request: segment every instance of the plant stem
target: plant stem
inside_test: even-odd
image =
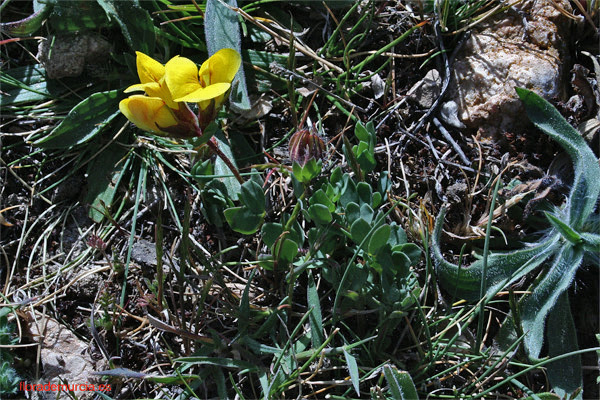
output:
[[[231,171],[234,175],[240,184],[244,184],[245,180],[241,176],[237,168],[227,156],[220,150],[218,145],[214,139],[215,138],[211,138],[207,143],[207,144],[214,153],[223,160],[227,166]]]

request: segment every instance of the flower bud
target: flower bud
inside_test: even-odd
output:
[[[325,146],[323,141],[316,133],[312,133],[307,129],[302,129],[294,133],[290,139],[289,144],[289,155],[292,162],[298,164],[303,167],[310,159],[321,160],[322,157],[325,150]]]

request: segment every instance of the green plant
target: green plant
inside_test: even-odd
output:
[[[524,334],[523,344],[530,359],[535,361],[539,359],[545,337],[548,345],[548,356],[553,357],[576,351],[578,347],[567,291],[586,256],[596,259],[600,248],[600,238],[597,215],[593,214],[600,192],[600,169],[596,158],[583,139],[568,123],[551,104],[533,92],[523,89],[516,89],[525,106],[529,118],[536,126],[559,143],[572,159],[574,172],[572,186],[564,206],[545,213],[549,228],[540,240],[519,250],[493,253],[464,269],[443,259],[440,247],[440,240],[445,213],[443,208],[438,216],[432,240],[432,253],[436,263],[438,277],[441,283],[449,292],[467,299],[484,298],[490,301],[498,291],[532,272],[546,261],[550,261],[547,268],[542,269],[526,295],[521,298],[517,306],[505,321],[499,339],[505,343],[514,342],[518,331]],[[582,385],[582,375],[579,355],[572,355],[559,362],[548,363],[547,371],[551,385],[561,397],[575,393]],[[545,336],[545,327],[552,333]],[[583,398],[580,392],[575,398]]]
[[[17,390],[20,379],[16,371],[13,367],[13,357],[7,347],[15,344],[19,340],[14,337],[14,326],[8,323],[6,315],[11,309],[8,307],[4,307],[0,313],[0,345],[3,345],[0,348],[0,395],[14,394]]]

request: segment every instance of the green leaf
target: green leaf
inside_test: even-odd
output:
[[[2,87],[3,94],[0,98],[0,106],[3,107],[25,103],[42,101],[52,97],[56,97],[63,93],[67,89],[53,80],[47,81],[44,67],[40,64],[36,64],[14,68],[7,71],[0,71],[0,83]]]
[[[226,358],[213,357],[199,356],[194,356],[190,357],[183,357],[174,360],[177,362],[186,364],[203,365],[208,365],[217,366],[221,367],[226,368],[238,369],[246,371],[254,372],[258,371],[258,367],[254,364],[246,361]]]
[[[98,4],[103,8],[107,16],[111,19],[115,19],[119,25],[122,33],[131,49],[135,51],[140,51],[145,54],[151,56],[154,51],[156,38],[152,18],[148,12],[140,6],[138,0],[123,1],[117,0],[97,0]]]
[[[563,237],[571,243],[575,245],[583,243],[583,238],[569,226],[554,215],[548,212],[544,212],[546,217],[549,221],[560,233]]]
[[[230,48],[236,50],[241,54],[241,38],[239,22],[237,14],[224,5],[225,4],[235,8],[237,4],[236,0],[207,0],[206,4],[205,21],[205,34],[209,56],[224,48]],[[242,64],[234,79],[230,95],[231,106],[240,111],[250,110],[251,107],[246,84],[244,69]]]
[[[278,261],[286,265],[292,262],[297,254],[299,246],[296,242],[288,238],[284,238],[283,240],[280,240],[275,243],[273,250],[274,255],[277,257]]]
[[[360,245],[367,235],[371,228],[370,224],[364,219],[360,218],[353,223],[350,230],[352,236],[352,240],[357,244]]]
[[[259,184],[252,180],[247,180],[241,187],[241,192],[239,196],[240,201],[253,212],[256,214],[263,214],[265,211],[265,196],[262,188]]]
[[[343,351],[346,362],[351,380],[353,386],[358,396],[360,397],[360,390],[359,385],[360,381],[358,367],[355,356],[352,356],[344,347]]]
[[[324,205],[320,204],[314,204],[308,208],[308,212],[311,218],[316,222],[323,225],[327,224],[332,221],[332,215],[328,208]]]
[[[358,204],[354,202],[349,202],[345,208],[346,222],[351,226],[353,222],[360,218],[360,208]]]
[[[82,144],[90,140],[103,131],[107,126],[120,112],[118,108],[118,103],[124,96],[121,90],[114,90],[112,91],[95,93],[75,106],[68,114],[66,118],[47,136],[35,142],[34,145],[48,149],[56,148],[67,149],[77,145]]]
[[[96,222],[100,222],[104,217],[105,208],[110,209],[119,184],[125,172],[131,158],[123,159],[129,150],[122,145],[112,144],[94,159],[89,165],[88,170],[88,188],[85,199],[86,202],[91,205],[89,212],[89,217]]]
[[[525,348],[530,357],[537,359],[541,351],[543,343],[545,330],[545,322],[547,317],[555,305],[560,296],[567,291],[583,258],[583,251],[580,247],[564,246],[561,250],[546,274],[535,286],[531,293],[523,298],[520,303],[522,327],[525,334],[524,342]]]
[[[238,200],[241,189],[241,185],[235,177],[229,168],[221,158],[217,157],[215,161],[214,171],[215,169],[215,175],[223,175],[223,178],[219,178],[225,186],[227,191],[227,195],[234,201]],[[216,140],[220,150],[226,155],[233,164],[237,167],[231,148],[224,135],[217,127],[214,137]]]
[[[269,247],[273,246],[273,245],[283,232],[283,225],[280,223],[276,223],[268,222],[263,225],[261,229],[262,239],[265,244]]]
[[[261,224],[263,221],[263,215],[257,214],[245,207],[232,207],[234,208],[229,208],[224,211],[224,215],[231,228],[236,232],[248,235],[253,234],[259,229]]]
[[[539,242],[534,243],[529,247],[513,251],[492,253],[488,257],[486,284],[484,292],[488,296],[522,277],[536,268],[546,260],[560,245],[560,235],[554,234]],[[467,267],[455,265],[446,261],[442,254],[440,241],[446,208],[442,207],[437,218],[431,240],[432,255],[440,282],[451,294],[470,300],[479,299],[479,295],[483,270],[483,260],[478,260]]]
[[[405,243],[403,244],[394,246],[392,249],[395,252],[401,252],[405,254],[409,258],[411,265],[417,264],[421,257],[421,250],[416,244],[412,243]]]
[[[370,139],[370,135],[367,129],[361,122],[357,122],[355,126],[355,130],[354,132],[356,137],[361,141],[366,142],[368,143]]]
[[[315,349],[321,346],[325,340],[323,328],[323,321],[319,296],[312,272],[313,271],[308,270],[307,291],[307,303],[311,311],[309,319],[311,330],[311,343],[313,348]]]
[[[361,203],[367,204],[371,207],[372,199],[372,190],[371,185],[365,182],[359,182],[356,187],[356,190],[359,197]]]
[[[360,210],[360,214],[361,218],[368,222],[370,224],[373,220],[373,216],[374,212],[370,205],[365,203],[361,205]]]
[[[316,204],[320,204],[324,205],[328,208],[330,212],[334,212],[335,210],[335,205],[330,199],[325,192],[321,189],[320,189],[313,193],[310,199],[310,203],[311,205]]]
[[[82,0],[76,1],[57,1],[53,10],[48,19],[48,23],[52,28],[52,32],[65,33],[82,31],[83,30],[99,30],[104,28],[108,28],[112,25],[102,7],[95,1]]]
[[[553,357],[573,352],[578,350],[577,337],[576,331],[572,316],[568,298],[568,294],[565,292],[560,295],[548,317],[548,325],[547,329],[548,335],[548,356]],[[554,391],[562,398],[566,397],[571,399],[570,395],[583,387],[583,381],[580,355],[575,355],[547,364],[547,372],[549,381]],[[582,399],[581,390],[578,395],[572,399]]]
[[[551,104],[535,93],[526,89],[516,88],[517,93],[525,105],[528,117],[535,125],[559,143],[572,159],[574,166],[574,178],[566,210],[568,217],[567,224],[573,228],[579,229],[594,209],[600,193],[600,167],[594,154],[581,136],[562,116]]]
[[[52,11],[54,4],[52,1],[33,0],[33,14],[25,18],[18,21],[0,23],[0,32],[3,34],[17,37],[24,36],[29,36],[38,30],[47,16]]]
[[[384,375],[389,386],[390,391],[394,399],[409,400],[418,400],[418,397],[415,386],[409,373],[405,371],[399,371],[396,367],[388,365],[383,366],[384,371]]]
[[[391,229],[391,225],[385,224],[375,230],[371,237],[369,241],[368,248],[368,252],[371,254],[376,254],[380,248],[387,244],[388,238],[389,240]]]

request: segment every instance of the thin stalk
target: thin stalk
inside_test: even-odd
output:
[[[497,194],[499,189],[501,180],[499,175],[492,195],[490,207],[490,213],[486,229],[486,234],[484,243],[483,256],[482,276],[479,296],[482,300],[480,304],[476,346],[476,351],[480,351],[481,348],[484,325],[484,311],[487,303],[487,299],[483,299],[486,288],[487,280],[487,272],[489,249],[489,241],[491,233],[492,223],[494,218],[493,213],[495,206]]]
[[[207,143],[209,147],[216,155],[222,159],[222,160],[227,166],[231,171],[240,184],[244,184],[245,181],[240,174],[238,169],[232,162],[219,148],[218,144],[211,138]]]

